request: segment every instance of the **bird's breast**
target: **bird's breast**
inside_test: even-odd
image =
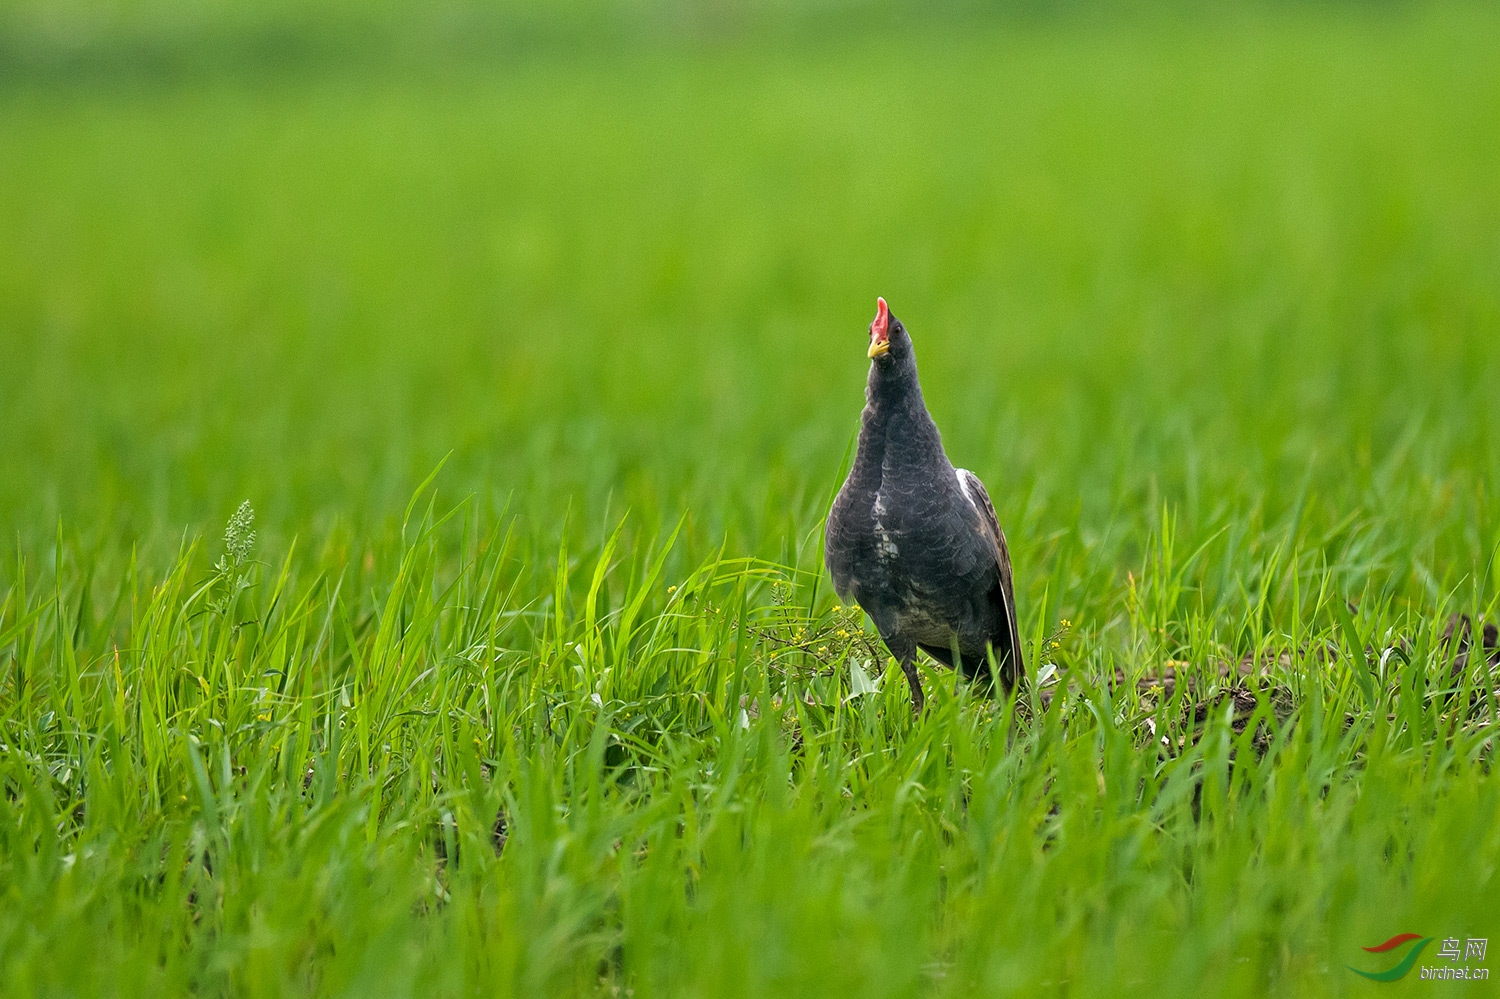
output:
[[[875,543],[874,549],[877,559],[887,564],[900,556],[900,549],[896,539],[897,531],[887,524],[886,520],[890,515],[883,490],[877,490],[874,495],[870,516]]]

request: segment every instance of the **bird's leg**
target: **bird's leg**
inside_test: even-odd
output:
[[[909,652],[900,658],[900,665],[908,681],[911,691],[914,714],[920,716],[924,710],[925,700],[920,675],[916,666],[914,652]]]
[[[893,634],[894,629],[881,629],[882,636],[887,648],[899,664],[908,681],[911,690],[914,714],[919,715],[923,712],[925,700],[922,688],[920,675],[915,664],[915,658],[917,650],[916,643],[898,632]]]

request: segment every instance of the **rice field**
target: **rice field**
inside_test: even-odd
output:
[[[1500,697],[1500,67],[1495,9],[1467,3],[1037,8],[997,15],[958,5],[935,17],[898,4],[634,7],[576,3],[482,15],[469,8],[102,5],[20,2],[0,20],[0,980],[10,996],[544,996],[1352,995],[1425,987],[1429,969],[1469,969],[1445,993],[1487,995],[1488,956],[1440,957],[1447,944],[1500,936],[1500,788],[1493,776]],[[852,455],[876,294],[907,323],[948,454],[985,480],[1010,541],[1031,680],[1012,697],[985,697],[928,660],[923,716],[862,613],[839,605],[821,561],[822,519]],[[1399,984],[1370,982],[1402,953],[1363,950],[1408,931],[1433,940]]]

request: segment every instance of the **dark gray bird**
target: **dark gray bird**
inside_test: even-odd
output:
[[[910,335],[881,298],[871,327],[868,354],[871,361],[857,452],[850,472],[834,502],[826,524],[825,556],[839,596],[856,601],[873,620],[888,650],[898,660],[910,685],[914,711],[921,712],[925,700],[914,660],[918,648],[972,680],[991,685],[991,655],[1006,690],[1025,674],[1017,621],[1008,547],[989,496],[976,475],[953,466],[943,448],[939,431],[924,404]]]

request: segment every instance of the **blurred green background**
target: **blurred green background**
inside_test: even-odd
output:
[[[25,537],[52,536],[57,520],[126,537],[220,522],[246,496],[278,537],[336,518],[388,518],[448,451],[443,488],[555,523],[569,507],[594,523],[608,504],[670,519],[683,509],[746,549],[774,552],[822,511],[861,407],[864,326],[880,293],[915,332],[930,403],[956,460],[985,476],[1006,519],[1103,532],[1170,499],[1192,518],[1288,506],[1308,496],[1437,524],[1446,503],[1474,504],[1487,538],[1497,453],[1492,389],[1500,372],[1500,67],[1491,52],[1497,21],[1488,4],[1260,5],[1195,12],[1143,4],[917,8],[900,5],[241,5],[11,3],[0,20],[0,148],[0,517]],[[1390,463],[1462,488],[1393,510],[1380,471]],[[1474,556],[1473,544],[1454,537],[1442,558]]]

